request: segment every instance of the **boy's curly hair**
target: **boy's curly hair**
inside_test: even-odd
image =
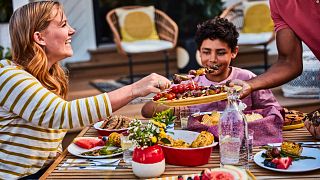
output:
[[[235,25],[230,22],[226,19],[224,18],[216,17],[213,19],[211,19],[197,25],[197,31],[195,35],[195,40],[197,44],[197,47],[199,50],[204,40],[209,38],[211,40],[219,39],[220,40],[228,44],[228,45],[231,49],[232,53],[234,51],[237,45],[238,41],[239,34],[236,29]]]

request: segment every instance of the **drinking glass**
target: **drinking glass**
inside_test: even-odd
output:
[[[193,114],[200,113],[200,109],[198,108],[186,108],[188,109],[184,109],[180,110],[179,116],[180,118],[181,125],[181,129],[186,129],[187,127],[189,117]]]
[[[253,147],[254,131],[252,130],[248,130],[248,136],[249,134],[248,138],[248,142],[249,156],[249,160],[253,160],[253,152],[252,154]]]
[[[126,164],[131,164],[132,162],[132,158],[134,147],[132,140],[129,139],[129,136],[121,136],[121,147],[123,150],[123,159]]]

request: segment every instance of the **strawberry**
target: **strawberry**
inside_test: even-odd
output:
[[[197,175],[195,175],[194,178],[194,180],[200,180],[200,177]]]
[[[101,140],[94,145],[96,146],[104,146],[106,143],[103,139]]]
[[[278,158],[277,169],[288,169],[288,168],[292,163],[292,158],[290,157],[280,157],[282,158]]]
[[[279,159],[278,158],[274,158],[274,160],[273,158],[271,162],[275,164],[278,164],[279,163]]]

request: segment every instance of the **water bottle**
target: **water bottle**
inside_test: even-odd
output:
[[[249,157],[248,138],[248,127],[247,122],[244,115],[242,111],[245,107],[243,107],[244,104],[240,101],[239,97],[239,93],[233,88],[228,88],[228,103],[220,119],[219,124],[219,136],[220,156],[220,160],[221,166],[226,165],[232,165],[240,167],[245,169],[248,168]]]

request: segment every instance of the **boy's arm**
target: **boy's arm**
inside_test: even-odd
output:
[[[145,103],[141,110],[141,112],[142,116],[146,118],[150,118],[154,116],[156,113],[169,109],[169,107],[164,105],[158,104],[160,103],[155,103],[151,101],[146,103]]]

